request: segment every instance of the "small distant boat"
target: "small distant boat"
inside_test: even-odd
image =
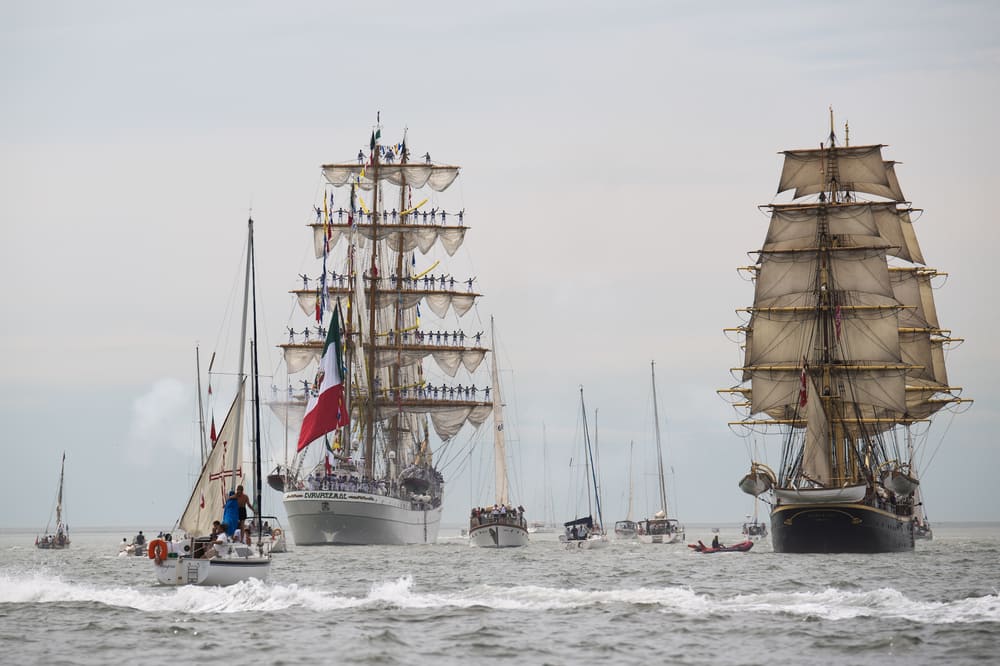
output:
[[[472,507],[468,532],[470,546],[496,548],[523,547],[529,544],[529,533],[522,505],[515,508],[510,505],[506,445],[504,430],[503,403],[496,352],[494,323],[492,316],[490,322],[491,341],[494,347],[491,358],[491,379],[493,386],[492,414],[494,427],[494,507]]]
[[[664,475],[662,450],[656,392],[655,369],[655,363],[651,361],[651,374],[654,421],[656,437],[658,472],[660,500],[661,509],[655,513],[653,517],[640,522],[639,527],[638,539],[643,543],[656,544],[666,544],[681,543],[685,537],[684,527],[677,519],[668,518],[666,485]]]
[[[528,532],[530,534],[548,534],[555,533],[556,529],[556,526],[542,521],[533,521],[529,523]]]
[[[766,537],[768,534],[766,523],[758,521],[756,517],[752,521],[748,520],[747,522],[743,523],[741,533],[750,540],[754,540]]]
[[[587,488],[588,515],[564,523],[565,533],[559,537],[560,541],[565,542],[566,549],[592,549],[606,547],[609,543],[607,536],[602,528],[603,518],[596,472],[594,468],[594,459],[587,424],[587,417],[583,395],[583,387],[580,391],[583,425],[585,470]],[[593,520],[591,491],[592,492],[598,518],[597,524]]]
[[[694,544],[688,544],[688,547],[699,553],[707,554],[723,552],[748,552],[754,545],[753,541],[748,539],[739,543],[727,546],[723,545],[715,546],[706,546],[700,541]]]
[[[263,546],[265,551],[269,553],[283,553],[288,552],[288,547],[287,536],[278,519],[276,516],[261,516],[259,524],[257,520],[253,520],[248,529],[252,538],[256,540],[259,534],[263,535],[260,541]],[[260,533],[258,531],[258,523],[260,526]]]
[[[63,492],[64,480],[65,452],[63,452],[55,510],[56,524],[56,529],[54,534],[49,532],[49,524],[46,525],[44,536],[40,537],[36,536],[35,545],[41,549],[62,549],[70,547],[70,540],[68,532],[68,526],[64,523],[62,514],[63,510]]]
[[[636,540],[638,537],[639,525],[633,519],[633,479],[632,452],[634,448],[634,441],[630,445],[629,470],[629,500],[626,518],[615,523],[614,530],[615,538],[619,540]]]

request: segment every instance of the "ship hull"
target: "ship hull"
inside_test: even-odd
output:
[[[912,551],[915,545],[911,519],[859,503],[839,504],[823,503],[819,504],[793,504],[776,506],[771,515],[771,526],[773,550],[780,553],[871,553]]]
[[[411,502],[387,496],[357,492],[319,491],[294,491],[285,493],[283,503],[288,517],[294,543],[298,546],[327,545],[395,545],[430,544],[436,541],[441,519],[441,503],[435,507],[428,503]]]
[[[529,539],[527,529],[523,526],[498,523],[492,523],[478,526],[469,530],[469,544],[474,547],[495,548],[522,547],[528,545]]]

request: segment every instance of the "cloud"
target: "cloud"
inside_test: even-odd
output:
[[[131,419],[128,435],[127,457],[131,464],[142,467],[149,467],[165,450],[190,453],[196,425],[190,414],[193,399],[191,389],[178,380],[168,378],[158,380],[151,386],[148,392],[133,401]]]

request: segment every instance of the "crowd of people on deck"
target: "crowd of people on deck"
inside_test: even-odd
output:
[[[513,507],[496,503],[491,507],[476,507],[471,510],[470,523],[470,527],[473,528],[487,524],[500,523],[513,525],[517,525],[527,528],[525,519],[523,506]]]
[[[300,484],[299,490],[360,492],[388,496],[395,496],[396,485],[387,483],[384,479],[375,480],[366,476],[359,476],[351,474],[339,474],[334,470],[326,474],[321,471],[310,473]]]

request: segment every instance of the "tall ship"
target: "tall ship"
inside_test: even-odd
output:
[[[489,350],[483,345],[483,331],[464,330],[462,320],[479,298],[474,276],[453,274],[446,266],[467,235],[464,212],[437,199],[457,178],[461,167],[434,162],[428,151],[413,161],[405,134],[398,143],[383,143],[378,125],[356,158],[320,166],[325,184],[310,227],[317,266],[313,272],[299,276],[301,287],[291,291],[306,318],[303,324],[289,327],[289,341],[280,345],[289,379],[270,405],[292,431],[301,422],[296,455],[269,475],[269,484],[281,491],[295,545],[427,544],[436,541],[442,512],[444,478],[435,463],[432,437],[441,447],[449,444],[467,422],[476,428],[489,418],[493,408],[487,379],[478,386],[472,378]],[[322,403],[333,374],[340,381],[337,405],[326,413],[327,427],[309,430],[313,402]]]
[[[773,550],[786,553],[890,552],[912,550],[919,480],[911,446],[916,431],[926,433],[934,413],[970,402],[948,381],[944,350],[961,341],[938,323],[932,287],[943,273],[926,266],[913,229],[915,210],[901,192],[894,163],[883,156],[884,145],[850,146],[848,126],[842,146],[836,137],[831,109],[829,138],[817,148],[786,151],[777,193],[791,191],[791,201],[763,206],[770,214],[770,225],[755,264],[745,268],[755,283],[753,303],[745,312],[747,323],[738,328],[744,356],[743,366],[734,370],[740,383],[727,391],[746,417],[731,424],[782,442],[777,470],[756,459],[738,485],[743,491],[770,501]]]

